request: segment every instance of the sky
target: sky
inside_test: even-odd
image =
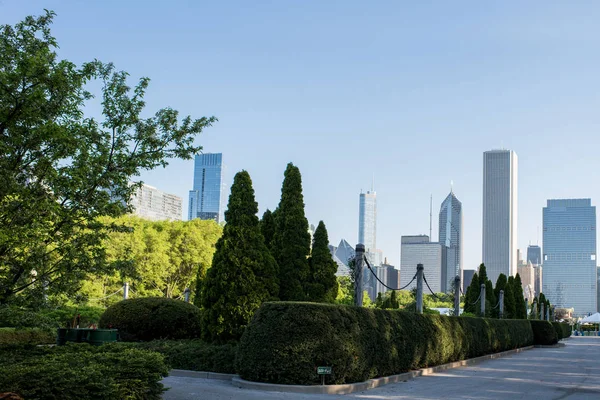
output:
[[[98,58],[130,73],[132,86],[143,75],[152,78],[147,95],[147,116],[168,105],[191,117],[215,116],[220,120],[196,139],[206,152],[223,152],[228,187],[237,171],[246,169],[252,177],[260,212],[278,205],[285,166],[291,161],[301,169],[307,218],[312,225],[324,220],[332,245],[344,238],[352,244],[357,243],[359,192],[370,189],[374,175],[378,203],[377,244],[392,265],[399,266],[401,235],[429,234],[429,199],[433,196],[433,239],[438,240],[438,211],[452,184],[454,192],[464,206],[464,269],[474,269],[481,261],[483,151],[501,148],[514,150],[519,157],[518,196],[518,246],[522,249],[542,241],[542,209],[550,198],[591,198],[594,206],[600,198],[598,148],[600,144],[600,2],[591,1],[500,1],[496,2],[390,1],[164,1],[0,0],[0,24],[14,24],[28,15],[40,15],[45,7],[58,13],[52,30],[60,45],[59,56],[80,64]],[[166,168],[143,173],[142,181],[183,198],[184,215],[193,178],[193,160],[175,160]]]

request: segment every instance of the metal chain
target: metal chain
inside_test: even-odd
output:
[[[392,288],[388,286],[380,280],[372,269],[365,255],[364,260],[366,263],[369,270],[377,280],[380,283],[385,287],[390,290],[402,290],[409,286],[416,278],[417,276],[416,272],[415,274],[409,283],[401,288]]]

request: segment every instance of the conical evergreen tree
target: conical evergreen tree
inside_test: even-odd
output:
[[[394,290],[390,291],[392,292],[390,298],[390,308],[394,309],[398,309],[399,308],[399,304],[396,291]]]
[[[545,315],[542,315],[542,311],[541,309],[543,304],[544,310],[544,314],[545,314],[546,302],[546,298],[544,294],[542,293],[540,293],[538,297],[538,301],[537,316],[538,319],[544,319],[545,317]]]
[[[511,319],[515,319],[516,311],[516,304],[514,295],[515,291],[515,281],[513,276],[509,276],[506,287],[504,297],[504,305],[506,318]]]
[[[499,305],[495,296],[492,282],[488,279],[486,282],[486,309],[485,311],[486,317],[493,317],[497,314]]]
[[[203,338],[209,341],[222,343],[239,339],[257,309],[264,301],[276,299],[279,290],[276,274],[276,262],[264,243],[264,238],[260,231],[257,214],[258,210],[250,177],[246,171],[241,171],[235,176],[225,217],[226,222],[222,237],[218,240],[211,268],[207,271],[202,290],[202,301],[204,326]]]
[[[513,292],[515,299],[516,313],[515,318],[520,319],[527,319],[527,307],[525,297],[524,299],[523,287],[520,275],[517,273],[515,277],[515,289]]]
[[[379,292],[376,299],[375,306],[376,308],[381,309],[383,308],[383,301],[381,292]]]
[[[301,175],[299,169],[290,162],[285,171],[281,199],[278,208],[275,213],[276,221],[276,229],[274,237],[272,250],[279,267],[279,275],[280,289],[279,296],[282,301],[303,301],[307,299],[307,291],[310,281],[310,271],[308,261],[308,257],[310,253],[310,235],[308,231],[308,222],[305,216],[302,189]]]
[[[505,291],[505,290],[507,283],[507,276],[501,273],[498,278],[496,284],[494,288],[494,293],[496,297],[497,301],[499,301],[500,295],[500,290]],[[493,317],[498,318],[499,316],[499,310],[500,312],[499,306],[494,310],[493,315]]]
[[[479,273],[475,272],[472,279],[470,284],[467,289],[466,293],[465,298],[464,312],[475,314],[479,313],[478,304],[480,303],[476,303],[480,293],[480,286],[478,274]]]
[[[268,208],[264,213],[260,222],[260,229],[265,241],[265,243],[269,249],[271,249],[274,235],[275,235],[276,225],[274,215]]]
[[[479,277],[479,284],[485,283],[488,280],[487,271],[485,266],[482,262],[479,267],[478,273]]]
[[[328,247],[329,243],[327,231],[324,222],[320,221],[314,233],[311,256],[309,260],[310,272],[311,281],[308,288],[308,300],[315,302],[326,302],[333,303],[337,297],[338,285],[335,274],[337,271],[337,265],[333,259],[330,251]]]

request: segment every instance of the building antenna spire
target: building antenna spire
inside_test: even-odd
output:
[[[453,180],[450,181],[451,189],[451,193],[453,193]]]
[[[432,239],[432,193],[430,196],[430,223],[429,232],[430,242]]]

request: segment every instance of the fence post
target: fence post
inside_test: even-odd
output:
[[[189,287],[186,287],[184,291],[184,301],[187,303],[189,303],[190,293],[191,292]]]
[[[541,306],[540,309],[541,313],[540,311],[540,315],[539,319],[541,320],[544,320],[545,318],[545,305],[546,304],[542,303],[539,305]]]
[[[355,306],[362,307],[363,303],[363,292],[362,288],[363,270],[365,247],[363,244],[357,244],[355,251],[355,265],[354,269],[355,281],[354,283],[355,287]]]
[[[500,290],[499,295],[499,319],[503,319],[504,315],[504,291],[502,290]]]
[[[126,282],[124,284],[124,292],[123,296],[124,300],[127,300],[129,295],[129,284],[130,283]]]
[[[480,299],[480,312],[482,317],[486,316],[485,315],[485,309],[486,293],[486,289],[485,284],[481,284]]]
[[[423,264],[417,264],[417,284],[416,305],[416,309],[417,313],[422,314],[423,312],[423,276],[424,268]]]
[[[455,278],[455,284],[454,305],[454,313],[455,317],[460,315],[460,289],[461,281],[460,276],[457,275]]]
[[[550,321],[550,307],[547,307],[546,310],[546,321]]]

